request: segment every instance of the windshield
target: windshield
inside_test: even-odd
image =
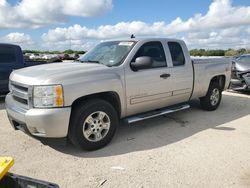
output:
[[[245,63],[249,63],[250,65],[250,56],[241,56],[236,60],[239,62]]]
[[[136,43],[132,41],[113,41],[111,42],[104,42],[99,44],[91,50],[78,59],[81,61],[79,62],[98,63],[108,66],[115,66],[120,65],[125,58],[128,54],[134,45]]]

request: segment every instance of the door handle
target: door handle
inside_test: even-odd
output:
[[[160,75],[161,78],[166,79],[172,75],[168,74],[164,73],[165,74]]]

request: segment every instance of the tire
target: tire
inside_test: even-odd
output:
[[[213,111],[217,109],[220,104],[222,96],[222,91],[220,85],[216,82],[212,82],[210,85],[207,93],[206,96],[205,96],[201,98],[200,99],[201,108],[208,111]]]
[[[108,144],[112,139],[115,133],[117,127],[119,123],[118,119],[118,115],[116,111],[113,106],[109,103],[103,100],[97,99],[92,99],[79,104],[73,108],[71,115],[69,130],[68,137],[71,142],[77,147],[79,147],[85,150],[96,150],[101,148]]]

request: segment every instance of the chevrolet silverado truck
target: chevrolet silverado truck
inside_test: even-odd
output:
[[[9,92],[8,87],[9,77],[12,71],[18,69],[30,66],[38,65],[46,63],[47,62],[38,61],[34,62],[28,61],[29,62],[24,61],[23,53],[22,52],[21,47],[17,45],[0,43],[0,95],[4,95],[8,93]]]
[[[190,108],[188,102],[193,99],[199,98],[202,109],[211,111],[217,109],[221,101],[223,90],[227,88],[230,82],[231,70],[231,62],[226,59],[213,59],[191,60],[187,47],[182,40],[159,38],[150,38],[148,39],[137,39],[106,41],[99,44],[80,58],[78,62],[70,63],[43,65],[16,70],[11,74],[9,87],[10,91],[6,98],[6,108],[9,119],[13,127],[37,137],[51,137],[55,138],[66,137],[75,145],[85,150],[93,150],[101,148],[110,142],[120,121],[125,120],[130,123]]]

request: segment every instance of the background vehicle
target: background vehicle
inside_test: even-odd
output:
[[[245,54],[247,55],[242,55],[233,60],[232,69],[232,76],[231,83],[230,85],[231,89],[239,91],[242,90],[250,90],[250,54]]]
[[[42,65],[14,71],[10,77],[10,92],[6,98],[6,107],[9,119],[14,128],[22,130],[35,136],[44,137],[69,137],[73,144],[87,150],[94,150],[104,146],[110,142],[118,125],[119,119],[123,119],[130,123],[189,108],[188,102],[192,99],[200,98],[202,108],[209,111],[217,109],[221,101],[222,91],[229,86],[231,74],[231,62],[227,59],[213,59],[191,60],[188,50],[184,42],[180,40],[159,38],[135,39],[116,41],[110,41],[101,43],[80,58],[78,63]]]
[[[12,71],[18,69],[30,66],[42,64],[47,63],[45,62],[40,61],[32,62],[33,61],[25,62],[24,59],[23,54],[21,49],[19,46],[10,44],[1,44],[0,42],[0,95],[5,94],[8,92],[8,87],[9,77]]]

